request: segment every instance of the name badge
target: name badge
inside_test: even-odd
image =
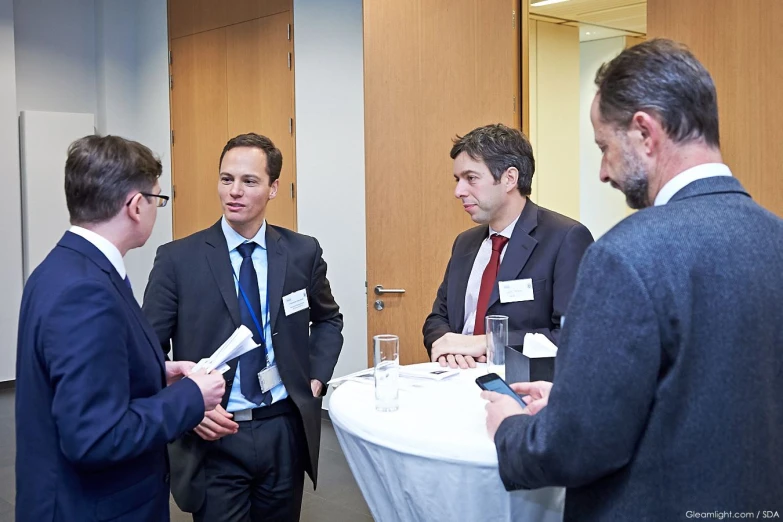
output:
[[[306,289],[302,289],[292,293],[283,297],[283,303],[286,316],[287,316],[305,309],[309,308],[309,304]]]
[[[534,301],[534,295],[532,283],[532,279],[528,278],[529,279],[524,279],[499,282],[499,294],[501,303],[508,303],[528,301]]]
[[[259,384],[263,394],[271,390],[282,382],[279,372],[276,365],[270,366],[264,369],[258,373]]]

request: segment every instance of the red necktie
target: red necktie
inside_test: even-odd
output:
[[[477,306],[473,334],[476,335],[481,335],[485,334],[485,318],[489,303],[490,296],[496,281],[500,263],[500,259],[501,253],[509,238],[496,234],[491,235],[492,247],[492,253],[488,264],[483,272]]]

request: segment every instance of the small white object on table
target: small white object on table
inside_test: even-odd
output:
[[[480,398],[480,388],[474,383],[477,377],[486,373],[486,364],[479,364],[476,369],[461,370],[459,375],[443,381],[401,380],[399,408],[396,412],[376,412],[373,383],[345,381],[331,394],[329,413],[345,456],[375,520],[379,522],[394,521],[536,521],[553,522],[562,520],[564,489],[559,488],[506,492],[500,479],[496,450],[486,431],[485,401]],[[438,363],[425,363],[415,367],[436,368]]]

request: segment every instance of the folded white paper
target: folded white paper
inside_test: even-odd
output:
[[[405,366],[401,366],[399,370],[400,377],[407,378],[423,379],[439,381],[459,375],[459,370],[441,367],[436,369],[428,368]]]
[[[374,383],[373,375],[374,369],[372,368],[368,368],[340,377],[336,377],[326,383],[331,386],[336,387],[343,383],[348,381],[363,382],[367,382]]]
[[[228,370],[227,362],[240,356],[260,346],[254,342],[251,331],[245,326],[241,325],[211,356],[198,362],[191,372],[204,370],[208,373],[214,370],[223,373]]]
[[[426,381],[441,381],[459,374],[459,370],[446,368],[419,368],[407,366],[399,366],[399,385],[400,389],[408,389],[421,387],[427,384]],[[374,384],[374,368],[368,368],[340,377],[334,378],[327,383],[335,388],[347,381]]]
[[[529,358],[534,358],[555,357],[558,351],[557,346],[552,343],[547,337],[539,333],[528,333],[524,336],[523,345],[523,355]]]
[[[204,358],[195,366],[193,371],[197,371],[206,367],[209,363],[210,359]],[[228,364],[224,364],[212,370],[223,374],[231,368]]]

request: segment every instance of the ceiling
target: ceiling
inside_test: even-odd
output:
[[[647,4],[646,0],[568,0],[560,2],[536,7],[531,5],[530,14],[546,17],[592,25],[598,28],[615,29],[627,33],[646,34],[646,24]],[[532,5],[541,0],[529,0]]]

